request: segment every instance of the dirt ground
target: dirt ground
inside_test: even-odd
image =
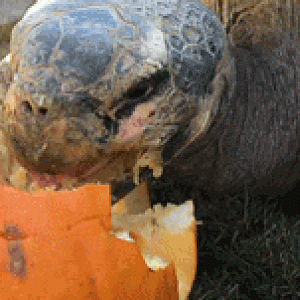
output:
[[[250,46],[258,44],[262,44],[268,48],[272,47],[276,41],[279,32],[290,32],[296,39],[300,41],[300,0],[202,0],[210,9],[219,15],[228,33],[231,33],[231,37],[235,45],[240,46]]]

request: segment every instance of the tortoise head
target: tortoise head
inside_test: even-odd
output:
[[[13,146],[18,154],[20,162],[27,168],[41,173],[58,174],[66,172],[79,163],[89,165],[97,162],[114,151],[152,147],[164,148],[167,143],[181,128],[187,128],[201,105],[207,94],[218,63],[222,57],[226,41],[226,36],[220,21],[202,4],[195,0],[183,1],[176,0],[160,1],[141,0],[137,1],[77,1],[55,0],[50,2],[41,0],[29,10],[21,22],[15,27],[12,37],[12,70],[14,75],[4,104],[5,126]]]

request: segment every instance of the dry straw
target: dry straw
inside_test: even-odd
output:
[[[236,31],[238,26],[238,31],[242,30],[242,26],[246,28],[251,36],[254,31],[256,35],[263,34],[264,31],[272,32],[278,31],[278,29],[282,29],[284,31],[291,32],[296,38],[300,40],[300,4],[299,0],[240,0],[203,0],[202,2],[206,4],[210,9],[219,15],[228,32]]]

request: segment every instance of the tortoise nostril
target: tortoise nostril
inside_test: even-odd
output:
[[[151,117],[155,115],[155,111],[150,111],[148,115],[148,117]]]
[[[48,111],[48,109],[46,108],[39,108],[38,111],[38,113],[42,115],[46,115]]]
[[[26,100],[27,101],[22,101],[21,106],[21,110],[25,113],[32,114],[33,112],[33,108],[30,102]],[[37,111],[37,114],[45,116],[48,112],[48,108],[43,107],[39,107]]]
[[[27,101],[23,101],[21,104],[23,111],[28,113],[32,113],[33,109],[31,104]]]

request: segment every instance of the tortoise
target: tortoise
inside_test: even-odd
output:
[[[275,194],[285,190],[297,182],[299,169],[298,159],[299,95],[300,54],[295,42],[288,36],[274,49],[253,48],[249,49],[237,47],[231,43],[219,19],[203,4],[195,0],[180,1],[176,0],[157,1],[145,0],[79,0],[75,1],[57,0],[45,1],[41,0],[29,9],[26,14],[13,30],[11,44],[11,54],[2,64],[2,91],[2,127],[5,143],[17,160],[29,173],[32,179],[47,185],[53,184],[58,188],[62,186],[62,177],[67,176],[74,185],[100,181],[126,181],[132,172],[133,160],[149,150],[160,151],[163,159],[164,175],[194,187],[216,193],[238,190],[246,185],[254,192]],[[108,173],[108,169],[116,169],[121,165],[120,171]]]

